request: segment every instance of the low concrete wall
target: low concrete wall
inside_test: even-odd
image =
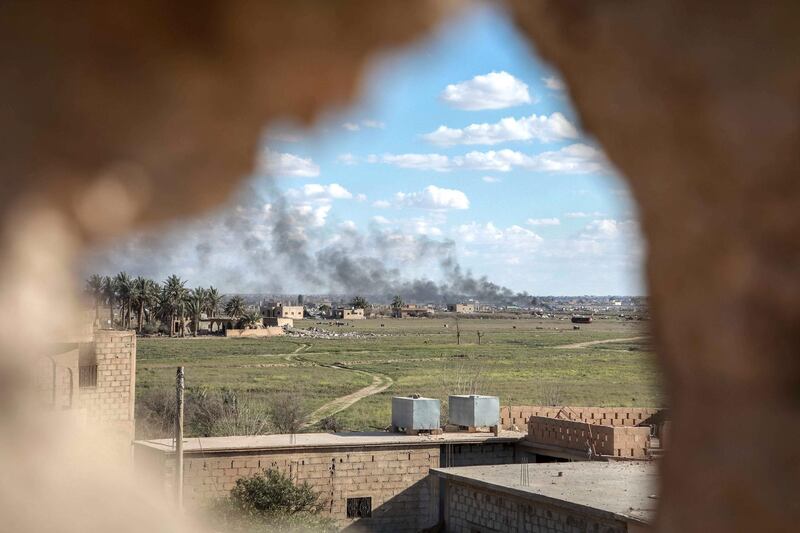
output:
[[[595,531],[606,533],[626,533],[628,529],[627,522],[594,516],[588,513],[519,497],[471,484],[451,480],[447,480],[444,491],[444,518],[447,532],[458,533],[472,533],[476,531],[501,532],[557,533]]]
[[[252,329],[226,329],[225,334],[226,337],[265,337],[280,336],[285,334],[283,327],[264,327],[266,328]]]

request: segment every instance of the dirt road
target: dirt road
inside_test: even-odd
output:
[[[591,346],[602,344],[621,342],[640,340],[649,338],[646,336],[637,336],[635,337],[619,338],[582,342],[562,345],[554,346],[554,348],[559,349],[579,349]]]
[[[362,399],[372,395],[377,394],[387,389],[393,384],[393,380],[387,376],[379,374],[370,373],[358,370],[354,370],[342,367],[323,365],[338,371],[342,371],[355,372],[366,375],[372,376],[373,380],[372,384],[350,394],[335,399],[320,407],[309,416],[303,427],[306,427],[314,424],[326,417],[330,416],[346,409]]]

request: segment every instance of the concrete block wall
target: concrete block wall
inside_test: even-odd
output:
[[[580,512],[576,509],[569,509],[517,497],[509,494],[470,484],[447,479],[445,486],[444,502],[444,512],[446,531],[454,533],[471,533],[477,531],[492,531],[538,533],[584,533],[590,531],[596,531],[606,533],[624,533],[628,530],[626,522],[614,520]]]
[[[78,407],[85,411],[87,420],[91,422],[99,422],[116,429],[130,441],[133,437],[134,421],[136,346],[136,339],[134,331],[97,330],[94,335],[94,356],[97,367],[97,381],[95,387],[80,387],[78,395]]]
[[[649,443],[650,427],[594,425],[590,423],[536,416],[531,416],[528,423],[528,434],[525,438],[529,443],[557,447],[589,454],[590,444],[594,454],[599,455],[643,459],[647,458],[647,450]]]
[[[523,430],[527,427],[530,416],[556,417],[599,425],[618,426],[634,426],[652,423],[656,424],[661,423],[665,410],[660,408],[624,407],[563,407],[519,405],[501,407],[501,428],[510,430],[514,425]]]
[[[210,454],[186,453],[184,461],[184,503],[189,507],[201,507],[211,499],[228,495],[237,479],[270,469],[276,469],[288,475],[297,483],[307,482],[320,494],[327,513],[343,528],[356,525],[370,531],[415,531],[435,525],[438,520],[438,484],[428,475],[430,468],[439,467],[440,448],[438,444],[427,446],[401,447],[361,447],[357,449],[342,448],[278,450]],[[174,494],[174,457],[138,444],[135,448],[135,459],[138,470],[148,469],[158,476],[168,498]],[[346,518],[347,498],[372,497],[372,517],[358,520]]]
[[[512,464],[516,462],[516,445],[513,443],[496,443],[492,444],[442,444],[441,451],[440,466],[445,467],[473,466],[507,464]]]

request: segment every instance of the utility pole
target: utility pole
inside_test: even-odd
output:
[[[457,341],[457,345],[460,345],[460,327],[458,319],[457,318],[455,322],[456,324],[456,331]]]
[[[482,344],[481,343],[481,341],[482,335],[480,331],[477,331],[478,345]]]
[[[176,494],[178,509],[182,511],[183,505],[183,436],[184,414],[184,367],[178,367],[176,374],[176,406],[175,433],[176,479]]]

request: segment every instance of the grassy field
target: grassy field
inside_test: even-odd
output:
[[[578,405],[657,406],[665,403],[654,358],[646,336],[646,323],[611,319],[595,321],[576,330],[566,320],[512,319],[460,319],[459,324],[461,343],[457,344],[455,319],[449,318],[425,319],[384,319],[357,321],[342,326],[327,322],[295,321],[296,328],[314,326],[333,333],[355,332],[376,334],[370,337],[233,339],[217,338],[183,339],[143,338],[138,341],[137,391],[171,388],[176,365],[186,366],[187,387],[215,391],[229,389],[253,401],[267,401],[273,393],[300,392],[309,411],[373,383],[370,374],[384,376],[393,380],[392,386],[378,394],[364,398],[335,416],[346,429],[384,428],[389,424],[391,396],[415,393],[445,399],[448,393],[476,392],[500,396],[503,405],[552,403]],[[636,337],[644,337],[634,341],[620,341],[565,348],[559,346]]]

